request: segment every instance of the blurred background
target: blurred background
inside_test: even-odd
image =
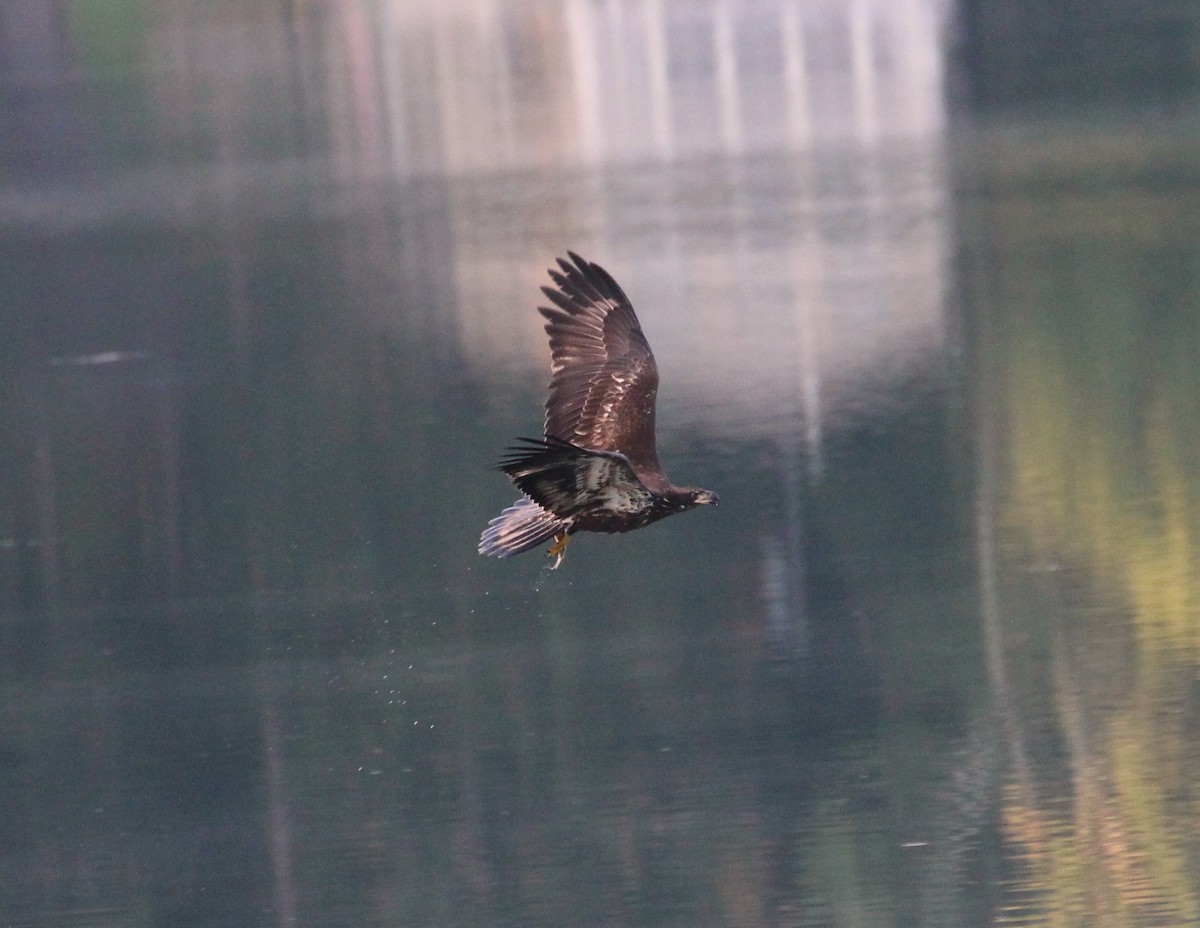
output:
[[[7,926],[1169,926],[1200,923],[1200,13],[1193,3],[903,0],[159,0],[23,0],[0,6],[0,923]],[[492,464],[510,439],[540,428],[549,354],[536,310],[547,266],[569,247],[608,268],[631,296],[660,362],[659,453],[675,481],[716,488],[723,505],[621,537],[579,536],[554,574],[538,552],[498,562],[475,554],[479,532],[515,495]]]

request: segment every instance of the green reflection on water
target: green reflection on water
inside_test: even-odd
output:
[[[982,169],[985,194],[979,205],[990,252],[981,328],[985,390],[995,390],[1004,483],[998,500],[1006,545],[1000,555],[1008,663],[1015,668],[1025,743],[1004,799],[1002,821],[1014,863],[1008,914],[1031,923],[1067,925],[1193,923],[1200,917],[1200,798],[1194,790],[1200,711],[1200,551],[1200,369],[1195,360],[1200,338],[1200,223],[1196,219],[1194,152],[1187,142],[1119,136],[1094,143],[1072,137],[1018,151],[999,140],[1000,155]]]

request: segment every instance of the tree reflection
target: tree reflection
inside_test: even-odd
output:
[[[1200,665],[1200,561],[1195,540],[1200,529],[1200,436],[1195,425],[1200,382],[1192,356],[1196,338],[1193,280],[1179,271],[1180,253],[1157,245],[1181,222],[1176,203],[1150,189],[1135,187],[1081,197],[1058,189],[1059,162],[1052,156],[1016,164],[1000,157],[983,172],[989,194],[982,204],[991,268],[981,322],[982,393],[995,392],[987,413],[1003,432],[994,449],[1002,481],[997,490],[999,594],[1003,619],[1004,659],[1017,680],[1016,716],[1029,750],[1014,748],[1031,766],[1006,789],[1002,821],[1013,864],[1007,899],[1013,918],[1052,924],[1182,924],[1200,919],[1198,800],[1192,785],[1197,759],[1195,683]],[[1170,163],[1171,150],[1141,146],[1131,138],[1124,153],[1132,164]],[[1114,168],[1099,158],[1084,167],[1103,173]],[[1183,262],[1195,262],[1194,229]]]

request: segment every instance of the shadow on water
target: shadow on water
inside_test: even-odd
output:
[[[0,819],[8,823],[0,915],[12,923],[669,925],[1186,923],[1197,916],[1194,770],[1197,720],[1195,279],[1194,154],[1188,141],[1144,127],[945,123],[943,12],[936,4],[680,4],[446,5],[441,12],[382,2],[218,11],[44,3],[0,14],[11,180],[0,187],[0,433],[0,667]],[[511,437],[538,429],[548,363],[535,307],[547,264],[568,246],[607,266],[631,295],[660,363],[660,455],[675,480],[717,488],[723,505],[618,538],[580,537],[555,573],[535,553],[499,563],[475,555],[478,531],[513,495],[491,463]]]

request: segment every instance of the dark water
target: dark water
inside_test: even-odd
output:
[[[450,4],[439,11],[383,2],[227,6],[29,2],[0,14],[4,104],[0,192],[0,667],[0,925],[1179,925],[1200,922],[1200,430],[1200,206],[1195,139],[1184,117],[1115,102],[946,115],[952,88],[989,67],[977,18],[922,4]],[[538,429],[549,363],[535,307],[547,265],[569,247],[607,266],[628,290],[660,361],[659,450],[673,479],[718,490],[723,503],[623,537],[578,537],[556,573],[535,553],[498,563],[474,553],[479,531],[514,495],[491,464],[511,437]]]

